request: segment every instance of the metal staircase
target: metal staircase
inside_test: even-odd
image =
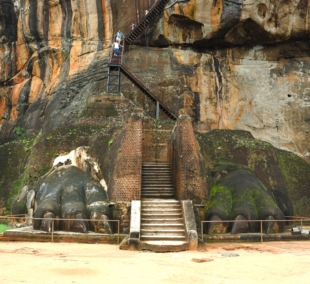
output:
[[[113,45],[110,52],[108,67],[108,73],[107,92],[110,93],[120,93],[121,89],[120,90],[121,86],[120,78],[121,80],[120,74],[123,55],[124,49],[124,45],[120,47],[120,55],[117,56],[114,54]]]
[[[158,119],[159,115],[159,110],[163,111],[170,119],[175,120],[177,119],[177,117],[169,108],[150,91],[142,82],[129,71],[128,67],[123,64],[121,66],[121,72],[138,87],[141,91],[155,103],[156,103],[156,110],[157,108],[156,115],[156,119]]]
[[[155,20],[157,16],[161,13],[166,5],[169,1],[170,0],[158,0],[158,2],[152,7],[148,13],[135,28],[135,29],[130,32],[125,38],[125,40],[128,44],[132,44],[136,38],[140,36],[146,27]]]
[[[108,71],[108,80],[107,89],[108,93],[120,93],[120,65],[116,66],[110,65]]]
[[[177,120],[177,117],[168,107],[165,103],[157,98],[140,80],[129,71],[129,67],[125,66],[122,61],[123,55],[125,48],[125,42],[131,44],[143,31],[163,10],[165,6],[170,0],[158,0],[158,1],[131,33],[128,34],[122,42],[121,54],[119,56],[115,56],[113,50],[113,46],[112,46],[108,65],[109,69],[108,74],[107,93],[121,93],[121,72],[130,80],[149,98],[156,104],[156,119],[159,119],[159,111],[161,110],[168,117],[173,120]]]

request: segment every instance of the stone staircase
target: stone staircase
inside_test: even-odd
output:
[[[170,165],[167,163],[144,163],[142,171],[142,193],[141,208],[140,249],[155,251],[159,252],[178,251],[186,250],[188,245],[186,240],[184,220],[180,201],[172,199],[174,196],[174,190],[172,182]]]
[[[149,250],[157,252],[173,252],[187,250],[188,244],[186,241],[184,220],[181,205],[179,201],[171,199],[144,199],[141,203],[141,208],[140,249],[145,250]]]
[[[142,167],[142,185],[141,198],[174,198],[174,190],[172,182],[171,172],[171,168],[169,163],[144,163]]]

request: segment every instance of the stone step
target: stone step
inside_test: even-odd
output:
[[[164,207],[150,206],[152,207],[146,206],[148,207],[141,207],[141,212],[154,212],[154,210],[164,212],[178,212],[182,213],[182,209],[178,207],[169,207],[171,206]],[[171,211],[166,211],[166,210],[170,210]]]
[[[141,214],[141,219],[148,219],[146,218],[153,219],[169,219],[182,218],[182,214],[180,213],[153,213],[155,214],[149,213],[143,213],[145,214]]]
[[[159,165],[154,165],[156,164],[152,165],[151,164],[147,165],[143,164],[142,167],[142,169],[148,170],[159,169],[167,170],[171,170],[171,166],[169,165],[163,165],[165,164]]]
[[[167,188],[169,187],[162,188],[164,187],[142,187],[142,193],[169,193],[167,192],[174,194],[174,190],[173,187]]]
[[[171,174],[164,175],[156,174],[152,174],[150,175],[142,175],[141,180],[167,180],[172,181],[172,179]]]
[[[142,164],[142,166],[146,166],[146,167],[150,166],[157,167],[169,167],[171,166],[170,163],[162,162],[146,162]]]
[[[144,173],[160,172],[169,172],[167,173],[171,172],[171,169],[169,168],[147,168],[143,167],[142,170]]]
[[[166,177],[164,178],[170,177],[171,179],[171,172],[165,171],[166,172],[162,171],[155,171],[145,172],[146,171],[142,172],[142,178],[153,177],[153,178],[156,177]]]
[[[156,181],[158,182],[150,183],[142,183],[142,187],[150,187],[157,188],[164,187],[173,188],[173,184],[171,183],[164,183],[160,181]]]
[[[146,236],[156,236],[160,235],[165,236],[185,236],[185,230],[179,229],[174,229],[176,230],[170,229],[158,229],[154,230],[150,229],[141,229],[141,234]]]
[[[178,236],[162,235],[141,235],[140,240],[144,241],[151,240],[159,240],[163,241],[166,240],[170,240],[181,241],[179,240],[185,241],[185,236]]]
[[[168,163],[167,165],[163,164],[157,164],[159,165],[154,164],[150,164],[146,165],[147,164],[142,164],[142,169],[148,170],[151,169],[162,169],[171,170],[171,167]]]
[[[155,204],[148,204],[144,205],[144,204],[141,205],[141,209],[152,209],[150,208],[162,209],[164,210],[168,208],[175,209],[180,209],[181,211],[181,206],[178,204],[157,204],[153,203]]]
[[[164,200],[153,198],[155,199],[145,199],[147,200],[142,199],[143,204],[180,204],[180,201],[174,199]]]
[[[156,181],[158,182],[148,183],[142,183],[142,189],[143,187],[147,188],[149,187],[158,188],[162,188],[160,187],[164,188],[166,187],[167,188],[174,188],[172,183],[164,183],[160,181]]]
[[[184,228],[184,224],[182,223],[144,223],[142,224],[141,222],[141,229],[148,229],[153,230],[166,228],[175,229],[180,229],[185,230]]]
[[[171,173],[160,174],[155,172],[155,173],[148,174],[142,173],[142,180],[154,179],[155,180],[159,177],[164,179],[168,179],[172,180],[172,178]]]
[[[158,192],[158,193],[163,192],[169,192],[174,193],[173,187],[146,187],[142,187],[142,193],[151,192],[155,193]]]
[[[152,178],[142,179],[142,184],[148,185],[157,184],[155,185],[159,184],[162,184],[173,185],[171,178],[165,178],[159,177],[154,178],[150,177]]]
[[[177,252],[184,251],[188,249],[188,243],[184,241],[159,240],[153,240],[151,241],[142,241],[140,244],[140,245],[141,250],[147,250],[155,252]]]
[[[156,170],[167,171],[171,171],[171,167],[167,167],[159,166],[161,167],[149,166],[142,166],[142,170],[145,171],[152,171]]]
[[[149,214],[147,213],[154,214],[166,214],[175,213],[182,214],[182,210],[179,208],[172,209],[164,208],[166,209],[162,208],[144,208],[142,209],[141,210],[141,214]]]
[[[146,187],[142,187],[142,192],[150,191],[154,192],[155,191],[161,192],[162,191],[170,191],[174,192],[174,191],[173,187],[163,187],[159,186],[157,187],[151,186],[153,187],[149,186],[144,186]]]
[[[163,174],[154,173],[152,174],[147,175],[143,174],[142,177],[142,181],[145,180],[159,180],[159,179],[163,180],[167,180],[172,181],[172,179],[171,174],[167,174],[163,175]]]
[[[182,210],[180,206],[141,206],[141,212],[153,212],[158,211],[163,212],[163,210],[167,211],[168,212],[178,212],[182,213]]]
[[[147,184],[158,183],[172,185],[172,179],[169,177],[164,177],[158,178],[148,177],[150,178],[146,178],[142,179],[142,184]]]
[[[167,168],[159,167],[161,168],[155,167],[142,167],[143,172],[152,172],[156,171],[165,172],[171,172],[171,168]]]
[[[154,192],[158,191],[159,192],[164,192],[169,191],[174,193],[174,190],[172,186],[168,187],[164,187],[160,186],[156,187],[157,186],[143,186],[141,190],[143,192]]]
[[[158,181],[154,183],[142,183],[142,188],[143,186],[146,187],[152,187],[156,188],[161,187],[169,187],[169,188],[173,187],[172,183],[162,182],[163,181]]]
[[[184,223],[183,218],[173,218],[167,219],[149,218],[143,218],[142,216],[141,221],[141,227],[142,225],[151,224],[149,225],[156,224],[162,224],[162,225],[166,224],[168,225],[173,224],[177,224],[184,225]]]
[[[169,194],[164,193],[160,194],[162,193],[145,193],[147,194],[142,193],[141,196],[143,198],[173,198],[174,196],[174,194],[173,193]]]
[[[156,192],[154,193],[159,192],[159,193],[162,192],[170,192],[174,193],[174,191],[173,187],[164,187],[166,188],[162,187],[142,187],[142,193],[149,192],[154,192],[152,193]]]
[[[151,178],[155,178],[159,177],[164,178],[171,178],[172,180],[172,176],[171,173],[167,172],[159,172],[153,171],[155,172],[143,172],[142,175],[142,179]]]
[[[167,177],[153,176],[151,177],[146,177],[142,179],[142,184],[150,185],[154,184],[159,185],[157,184],[162,184],[173,185],[173,183],[171,177]]]

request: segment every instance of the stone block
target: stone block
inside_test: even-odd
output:
[[[181,202],[183,213],[185,224],[186,236],[188,244],[188,250],[197,250],[198,246],[198,237],[196,224],[195,219],[194,211],[192,201],[188,200],[183,200]]]
[[[129,245],[129,249],[137,249],[139,245],[140,241],[140,233],[141,213],[141,201],[139,200],[132,200],[131,205],[131,214],[130,231],[128,245]]]

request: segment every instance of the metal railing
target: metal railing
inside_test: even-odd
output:
[[[123,38],[120,43],[120,53],[119,56],[115,57],[114,54],[114,46],[112,43],[109,54],[109,59],[108,63],[111,64],[113,63],[113,57],[115,61],[116,58],[116,64],[122,65],[123,56],[125,48],[125,42]],[[122,42],[123,45],[121,45]]]
[[[39,220],[50,221],[51,223],[51,231],[46,233],[51,233],[51,242],[54,242],[55,222],[66,221],[79,221],[95,223],[104,222],[102,223],[109,222],[117,222],[117,244],[121,243],[120,242],[120,220],[104,220],[84,219],[71,219],[51,218],[36,218],[30,217],[26,215],[10,215],[8,216],[0,216],[0,222],[1,224],[1,220],[12,220],[11,223],[11,228],[9,229],[16,229],[18,228],[14,228],[14,224],[19,220],[24,220],[24,224],[25,223],[30,220],[31,224],[34,220]],[[111,234],[105,233],[99,233],[97,234],[108,235],[116,235],[113,233],[109,233]],[[66,232],[68,231],[64,231],[56,230],[59,232]]]
[[[258,233],[260,233],[260,239],[262,243],[263,241],[263,235],[269,235],[264,233],[263,232],[263,223],[267,222],[280,223],[278,222],[292,223],[296,223],[296,221],[299,221],[300,227],[302,229],[304,225],[305,222],[310,222],[310,218],[308,217],[294,217],[292,216],[290,217],[295,219],[277,220],[217,220],[201,221],[201,239],[203,242],[203,228],[205,223],[210,223],[208,224],[215,223],[219,224],[224,223],[233,223],[242,222],[251,223],[255,223],[259,222],[260,226],[260,229]],[[218,235],[222,235],[220,234],[215,234]]]

